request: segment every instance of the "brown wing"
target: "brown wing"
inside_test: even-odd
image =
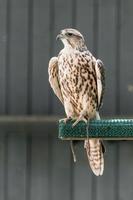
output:
[[[54,57],[50,59],[49,64],[48,70],[49,76],[49,81],[52,88],[54,92],[59,99],[62,103],[63,105],[64,100],[63,102],[63,98],[60,87],[58,73],[58,58],[56,57]]]
[[[104,66],[101,60],[97,59],[99,60],[96,60],[96,64],[95,66],[97,78],[97,84],[98,98],[98,111],[102,105],[103,98],[105,87],[105,71]]]

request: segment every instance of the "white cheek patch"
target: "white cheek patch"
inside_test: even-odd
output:
[[[61,39],[63,43],[65,48],[68,47],[66,48],[70,47],[70,45],[67,40],[66,38],[63,38]]]

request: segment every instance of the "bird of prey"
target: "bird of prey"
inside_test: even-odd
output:
[[[74,126],[80,121],[82,120],[88,123],[90,119],[100,119],[99,110],[102,104],[105,82],[104,69],[102,61],[94,57],[87,48],[83,35],[77,30],[72,28],[68,28],[63,30],[57,35],[57,39],[60,39],[64,45],[64,47],[59,53],[57,57],[52,57],[49,62],[49,66],[48,70],[49,74],[49,81],[52,88],[54,92],[59,99],[63,105],[67,116],[66,121],[69,119],[74,119],[76,120],[73,125]],[[104,151],[103,145],[101,140],[97,139],[91,139],[87,138],[84,143],[84,147],[86,150],[88,159],[92,170],[95,175],[98,176],[103,174],[104,166],[104,159],[103,155]]]

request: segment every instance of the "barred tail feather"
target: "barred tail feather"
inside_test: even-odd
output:
[[[90,166],[93,172],[96,176],[99,176],[103,174],[104,168],[104,164],[103,149],[102,142],[98,139],[87,139],[86,141],[85,139],[85,142],[84,146],[86,150],[88,159],[89,161]]]

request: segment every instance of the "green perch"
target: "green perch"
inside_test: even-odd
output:
[[[82,121],[78,123],[75,127],[72,127],[72,123],[73,125],[74,121],[70,120],[66,122],[66,123],[62,120],[59,121],[59,138],[63,140],[83,140],[87,138],[99,138],[105,140],[128,140],[133,139],[133,119],[105,119],[101,120],[91,120],[88,124],[88,125],[84,122]]]

